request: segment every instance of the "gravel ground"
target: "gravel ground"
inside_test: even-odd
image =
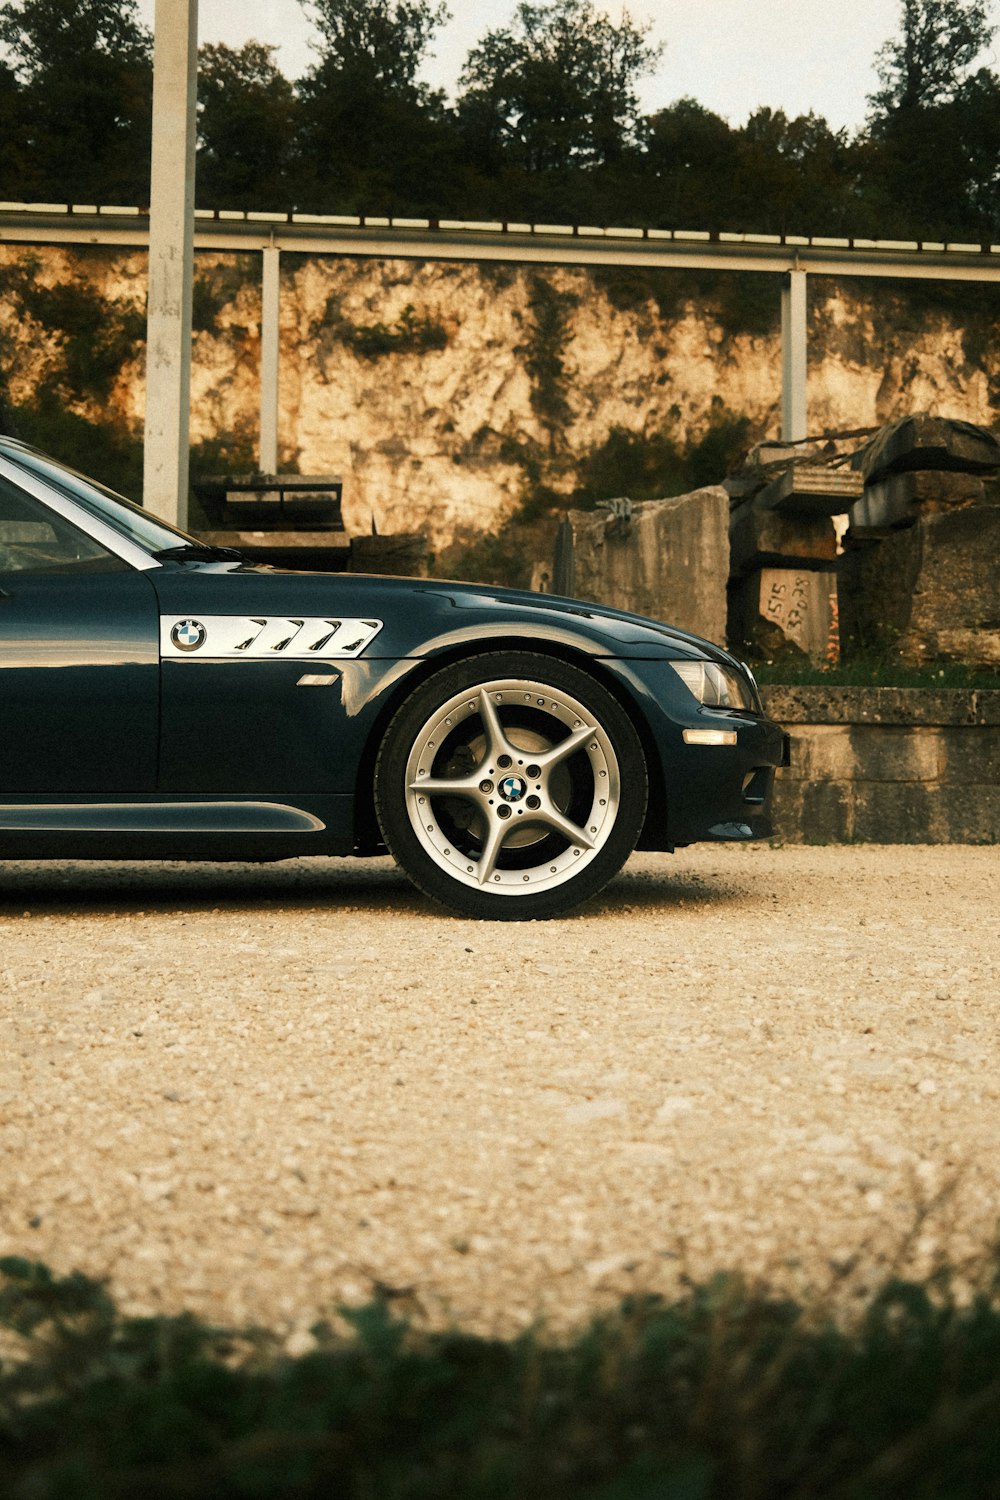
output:
[[[0,867],[0,1249],[106,1278],[130,1312],[191,1310],[223,1322],[261,1321],[288,1331],[290,1350],[308,1348],[307,1326],[339,1305],[383,1294],[416,1319],[507,1333],[540,1317],[564,1328],[637,1287],[672,1292],[681,1278],[737,1267],[800,1291],[838,1275],[862,1289],[895,1263],[923,1273],[943,1254],[962,1263],[994,1238],[1000,1177],[997,849],[953,847],[707,847],[635,858],[603,897],[572,918],[543,924],[479,924],[438,914],[386,861],[237,866],[10,864]]]

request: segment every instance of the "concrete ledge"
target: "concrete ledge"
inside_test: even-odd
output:
[[[773,686],[762,689],[767,712],[787,727],[792,738],[792,763],[776,780],[773,807],[776,836],[791,842],[957,843],[990,844],[1000,840],[1000,689],[915,689]]]
[[[768,714],[786,726],[797,724],[858,724],[875,723],[917,726],[1000,725],[1000,689],[860,687],[834,686],[762,685],[761,694]]]

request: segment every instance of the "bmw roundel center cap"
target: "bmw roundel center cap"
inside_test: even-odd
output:
[[[501,796],[508,802],[516,802],[521,800],[525,795],[527,788],[526,784],[520,776],[510,775],[503,778],[499,785]]]
[[[199,621],[192,619],[185,619],[175,624],[171,630],[170,637],[172,644],[179,650],[183,652],[193,652],[197,650],[204,644],[207,634],[206,628]]]

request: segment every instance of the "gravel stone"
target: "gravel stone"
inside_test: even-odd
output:
[[[315,1320],[378,1295],[418,1322],[508,1334],[541,1319],[563,1329],[639,1289],[673,1294],[686,1278],[737,1268],[797,1293],[838,1283],[861,1292],[895,1269],[926,1275],[942,1257],[963,1262],[993,1240],[1000,1183],[1000,1043],[996,1021],[1000,933],[995,917],[1000,855],[996,847],[704,847],[633,859],[604,895],[565,920],[509,926],[445,917],[384,861],[297,861],[268,866],[12,863],[0,866],[0,1250],[103,1277],[132,1314],[192,1311],[218,1324],[268,1323],[298,1352]]]

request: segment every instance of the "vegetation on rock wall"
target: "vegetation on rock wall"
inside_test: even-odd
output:
[[[714,404],[703,436],[683,441],[670,428],[643,434],[615,427],[603,444],[564,460],[561,466],[562,481],[571,487],[558,492],[540,481],[543,465],[521,454],[525,477],[523,501],[515,513],[495,531],[462,536],[435,559],[434,571],[439,575],[522,588],[529,587],[535,561],[551,556],[558,521],[565,509],[592,509],[602,501],[625,496],[635,500],[665,498],[720,481],[758,436],[748,418],[729,412],[721,403]]]
[[[567,395],[569,377],[565,357],[565,351],[570,331],[572,312],[579,300],[572,292],[558,290],[547,276],[537,271],[529,277],[528,306],[533,320],[527,340],[515,350],[522,357],[531,381],[531,405],[547,435],[550,448],[555,449],[560,445],[563,429],[572,417]]]
[[[97,251],[80,257],[71,277],[52,281],[44,279],[42,259],[32,252],[0,267],[0,308],[7,312],[0,340],[0,391],[6,392],[7,423],[19,437],[58,454],[61,458],[129,494],[141,493],[141,438],[115,404],[114,385],[127,365],[142,356],[145,338],[145,309],[137,300],[105,298],[94,284],[94,275],[106,266],[110,258]]]

